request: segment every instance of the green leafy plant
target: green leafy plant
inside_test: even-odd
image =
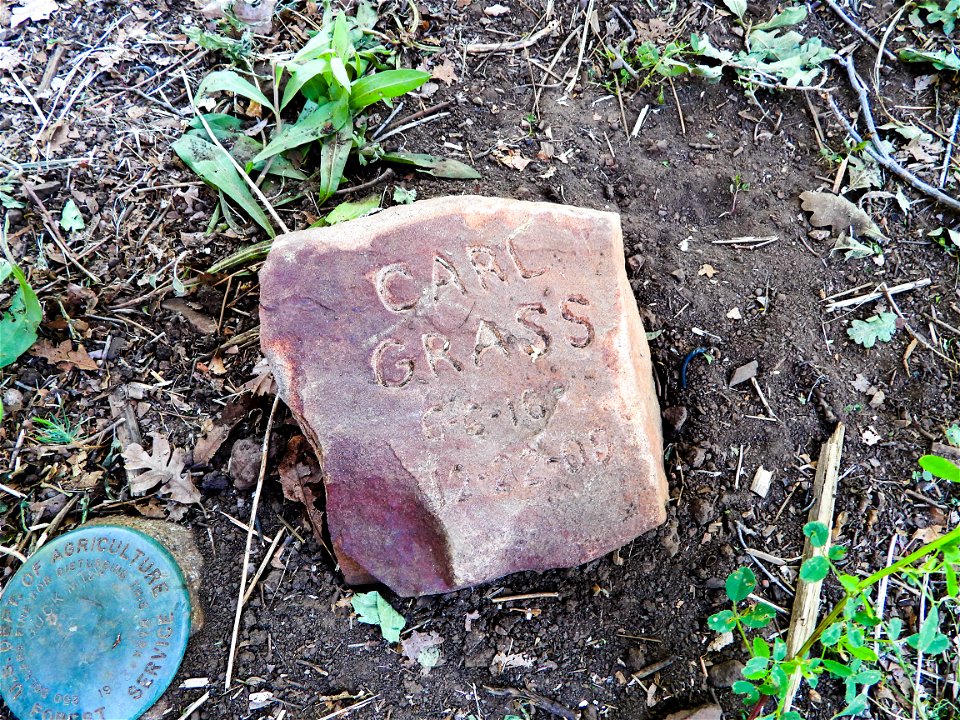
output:
[[[945,429],[945,436],[949,444],[955,447],[960,447],[960,424],[953,423]]]
[[[326,7],[319,31],[292,57],[264,56],[271,64],[269,75],[256,72],[252,63],[246,73],[231,69],[213,71],[202,80],[192,101],[195,107],[211,103],[210,96],[223,92],[234,97],[226,111],[199,114],[172,147],[184,163],[273,237],[278,219],[275,210],[305,192],[315,192],[318,205],[327,201],[341,186],[349,159],[355,158],[361,165],[379,161],[409,164],[438,177],[466,179],[479,177],[475,170],[457,161],[426,155],[385,152],[380,145],[367,139],[370,107],[380,102],[387,103],[420,87],[431,75],[426,72],[398,67],[398,57],[380,42],[381,35],[372,29],[378,18],[371,4],[360,3],[353,17]],[[256,117],[268,112],[273,119],[273,132],[265,144],[243,132],[244,121],[232,110],[241,99],[246,102],[245,115]],[[229,212],[227,203],[221,203],[226,218]]]
[[[188,39],[204,49],[221,53],[236,65],[246,61],[251,55],[253,48],[252,34],[247,26],[243,24],[243,32],[239,38],[232,38],[222,34],[208,31],[197,27],[185,27],[183,30]]]
[[[0,250],[6,258],[0,256],[0,287],[12,276],[18,287],[13,294],[9,306],[5,309],[0,308],[0,368],[6,367],[14,362],[37,341],[37,330],[42,320],[43,312],[37,296],[24,273],[12,260],[6,240],[7,224],[5,220],[0,239]]]
[[[946,70],[954,72],[960,72],[960,56],[953,52],[942,49],[926,50],[922,50],[915,48],[904,48],[898,51],[898,56],[902,61],[910,63],[929,63],[937,70]]]
[[[608,57],[621,71],[621,77],[625,83],[633,76],[642,87],[655,83],[657,74],[665,79],[687,74],[719,81],[725,69],[731,69],[736,75],[739,83],[751,94],[756,88],[811,87],[826,75],[822,64],[835,52],[816,37],[807,38],[795,31],[786,29],[803,23],[808,15],[804,6],[793,6],[785,9],[764,23],[745,27],[744,49],[737,52],[716,47],[707,35],[692,34],[688,43],[674,40],[661,47],[650,41],[641,42],[632,52],[607,50]],[[742,24],[747,5],[743,0],[726,0],[725,4]],[[634,65],[648,71],[643,75],[634,69]]]
[[[886,342],[891,340],[897,328],[897,317],[896,313],[885,312],[870,317],[865,321],[854,319],[847,331],[848,336],[855,342],[868,349],[873,347],[877,341]]]
[[[901,667],[909,667],[905,654],[911,652],[939,656],[951,647],[950,637],[941,631],[941,604],[958,596],[957,572],[960,561],[960,528],[956,528],[892,564],[863,578],[845,573],[840,566],[847,553],[843,546],[832,546],[802,563],[799,577],[806,582],[820,582],[832,574],[844,593],[795,654],[788,652],[787,644],[778,635],[769,641],[760,632],[774,619],[775,611],[760,600],[750,600],[757,581],[752,569],[741,567],[726,578],[726,593],[732,607],[710,616],[708,626],[718,632],[737,632],[750,656],[742,672],[743,679],[731,686],[753,710],[750,717],[758,717],[772,698],[777,706],[764,717],[801,720],[800,714],[789,709],[792,679],[804,680],[813,689],[824,676],[842,683],[846,705],[835,717],[854,716],[868,708],[868,689],[883,681],[887,657]],[[872,592],[881,580],[894,575],[917,590],[928,604],[928,612],[913,634],[904,634],[904,622],[898,616],[885,619],[877,614]],[[919,461],[926,471],[954,482],[960,482],[960,468],[942,458],[927,455]],[[804,526],[804,533],[814,548],[827,548],[831,533],[824,524],[812,522]],[[941,598],[931,589],[942,585],[946,593]]]
[[[910,20],[912,25],[919,25],[924,23],[923,16],[927,25],[941,24],[945,35],[951,35],[960,19],[960,0],[950,0],[944,5],[932,0],[918,3],[916,8],[910,13]]]
[[[18,200],[13,196],[16,186],[14,180],[15,177],[12,172],[8,172],[0,177],[0,206],[7,209],[21,209],[25,207],[24,203]]]
[[[78,207],[73,199],[69,199],[64,206],[61,213],[60,227],[69,232],[82,230],[86,225]]]
[[[392,643],[400,642],[400,633],[406,624],[406,620],[376,591],[354,595],[351,601],[359,622],[368,624],[379,625],[384,639]]]

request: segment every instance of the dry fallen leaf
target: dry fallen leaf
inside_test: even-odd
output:
[[[132,494],[141,495],[160,484],[160,493],[168,495],[170,499],[180,503],[191,503],[200,502],[201,496],[188,475],[184,473],[185,460],[183,450],[171,447],[169,441],[159,433],[153,433],[153,441],[152,454],[148,454],[142,446],[136,443],[129,445],[123,453],[126,470],[146,470],[131,481],[130,488]]]
[[[494,656],[491,663],[491,667],[495,667],[501,674],[505,669],[515,668],[529,668],[534,666],[535,659],[522,653],[509,654],[502,651]]]
[[[867,213],[842,196],[838,196],[828,192],[815,192],[807,191],[801,193],[802,207],[805,211],[811,212],[810,223],[816,227],[830,226],[836,235],[848,231],[852,225],[854,233],[871,235],[881,240],[886,238]]]
[[[288,442],[286,451],[278,466],[284,498],[304,504],[308,519],[319,542],[324,543],[322,532],[322,512],[316,506],[316,501],[323,498],[323,486],[322,471],[314,454],[305,437],[297,435]]]
[[[709,278],[713,278],[718,272],[712,265],[708,264],[703,264],[698,271],[698,276],[706,276]]]
[[[0,47],[0,71],[11,70],[22,63],[22,58],[18,52],[15,49],[7,47]]]
[[[458,78],[455,72],[455,65],[447,58],[442,64],[434,68],[432,72],[432,78],[443,82],[448,86],[455,82]]]
[[[276,383],[269,364],[265,358],[261,358],[252,369],[253,378],[242,385],[240,389],[245,392],[251,392],[254,396],[275,395],[277,391]]]
[[[742,320],[742,315],[740,309],[737,307],[733,307],[725,314],[728,319],[738,320]]]
[[[21,0],[20,6],[12,8],[11,15],[11,27],[16,27],[29,20],[35,22],[48,19],[53,12],[59,9],[58,4],[53,0]]]
[[[684,710],[668,715],[665,720],[722,720],[723,716],[723,711],[721,707],[713,704],[700,706],[696,708]]]
[[[861,437],[864,443],[868,446],[873,446],[880,442],[882,438],[871,426],[861,432]]]
[[[98,369],[98,365],[88,354],[83,345],[78,345],[76,350],[72,350],[72,344],[70,340],[65,340],[56,347],[46,341],[40,341],[31,348],[30,353],[35,356],[43,358],[53,365],[57,365],[60,369],[68,371],[74,367],[81,370],[89,371]]]
[[[402,654],[407,658],[420,664],[422,675],[428,675],[431,669],[440,663],[440,654],[439,645],[443,643],[444,638],[436,632],[422,633],[414,630],[410,636],[404,639],[402,645]]]
[[[253,398],[249,395],[243,394],[226,405],[218,419],[207,418],[203,423],[201,429],[203,434],[194,448],[193,459],[195,463],[209,463],[233,429],[247,414],[254,405]]]
[[[498,17],[502,15],[510,13],[510,9],[507,7],[498,3],[484,8],[483,13],[491,17]]]
[[[510,153],[508,154],[502,154],[497,156],[498,160],[505,166],[515,169],[519,172],[521,172],[533,161],[518,154]]]

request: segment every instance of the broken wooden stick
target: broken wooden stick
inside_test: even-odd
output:
[[[542,29],[521,40],[496,43],[476,43],[468,44],[465,49],[467,54],[473,54],[506,52],[518,50],[526,48],[536,44],[539,40],[555,31],[559,26],[559,22],[555,20],[549,23]]]
[[[929,286],[933,282],[929,277],[918,280],[904,283],[888,288],[885,293],[882,289],[859,296],[831,302],[825,307],[826,312],[830,312],[852,306],[859,306],[879,299],[885,297],[887,293],[892,295]],[[862,286],[847,292],[852,292],[866,286]],[[832,297],[839,297],[839,294]]]
[[[814,480],[814,502],[808,514],[808,522],[819,522],[832,529],[837,484],[845,430],[843,423],[838,423],[836,430],[826,443],[822,446]],[[822,581],[808,582],[798,577],[796,592],[786,644],[788,657],[792,657],[801,649],[816,627],[819,612]],[[802,563],[815,556],[826,556],[833,538],[829,535],[827,541],[822,547],[815,547],[809,537],[805,540]],[[790,678],[788,686],[784,712],[788,712],[802,678],[798,670]]]

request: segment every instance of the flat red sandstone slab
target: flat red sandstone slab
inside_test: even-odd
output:
[[[422,201],[338,226],[292,233],[277,238],[261,273],[261,342],[285,400],[319,455],[325,475],[329,530],[348,583],[379,581],[405,596],[445,592],[519,571],[575,566],[611,551],[664,521],[666,496],[659,412],[646,337],[625,271],[618,215],[549,204],[466,196]]]

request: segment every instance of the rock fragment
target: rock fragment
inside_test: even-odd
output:
[[[318,455],[325,476],[329,533],[348,583],[379,581],[405,596],[445,592],[515,572],[573,566],[601,556],[664,521],[666,494],[659,412],[644,329],[626,275],[619,218],[614,214],[548,204],[476,197],[451,197],[413,203],[339,226],[277,237],[261,275],[261,342],[280,391]]]
[[[754,360],[737,368],[732,375],[729,384],[731,388],[748,381],[757,375],[758,369],[758,361]]]

